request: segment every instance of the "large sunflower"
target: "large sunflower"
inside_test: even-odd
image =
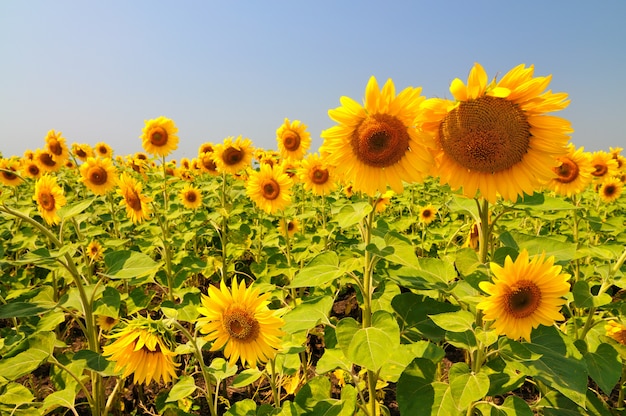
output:
[[[566,196],[571,196],[584,191],[591,182],[593,178],[592,173],[594,169],[590,162],[590,154],[584,151],[584,147],[577,149],[571,142],[568,146],[568,154],[557,158],[561,164],[553,169],[557,176],[549,180],[546,185],[547,188],[554,191],[558,194]]]
[[[116,169],[110,158],[96,158],[90,157],[80,166],[81,180],[92,192],[98,195],[103,195],[114,188],[116,183],[115,181]]]
[[[486,320],[493,320],[493,327],[498,334],[507,336],[513,339],[523,338],[529,342],[531,330],[541,325],[552,326],[555,321],[565,319],[560,312],[560,307],[567,301],[563,298],[569,291],[570,287],[568,281],[570,275],[562,272],[562,267],[554,264],[554,256],[545,260],[545,253],[529,260],[529,253],[524,248],[514,262],[509,255],[505,260],[504,267],[491,263],[490,268],[493,275],[493,283],[485,282],[480,282],[480,288],[490,295],[488,299],[478,304],[476,308],[484,310],[484,316]]]
[[[285,118],[284,123],[276,131],[278,147],[281,156],[286,159],[293,159],[298,160],[302,159],[309,148],[311,143],[311,138],[306,125],[297,120],[290,122],[289,119]]]
[[[436,138],[437,146],[435,153],[436,171],[442,183],[448,183],[454,189],[461,188],[466,196],[474,197],[478,194],[493,203],[499,193],[505,200],[514,201],[524,193],[531,194],[554,175],[552,168],[558,165],[557,158],[567,153],[566,147],[572,128],[567,120],[546,113],[564,109],[568,106],[567,94],[544,91],[551,80],[551,76],[533,78],[534,66],[526,67],[522,64],[512,69],[498,82],[488,82],[487,75],[482,66],[476,63],[470,72],[467,85],[457,78],[451,83],[450,90],[456,101],[436,98],[425,100],[416,125]]]
[[[122,200],[120,201],[120,205],[124,205],[126,208],[128,218],[135,224],[139,223],[146,219],[150,219],[151,209],[149,204],[153,199],[142,194],[143,185],[127,173],[123,172],[119,177],[117,182],[119,187],[117,193],[122,196]]]
[[[58,164],[64,164],[69,157],[69,149],[66,143],[66,139],[62,137],[62,132],[55,132],[54,130],[50,130],[47,134],[45,139],[46,145],[46,150]]]
[[[35,193],[33,198],[37,203],[39,212],[48,225],[59,224],[60,218],[56,211],[67,203],[61,187],[57,184],[56,177],[45,174],[36,181],[35,188]]]
[[[618,161],[614,158],[612,154],[604,151],[597,151],[592,153],[591,158],[591,165],[593,166],[594,170],[592,174],[595,180],[603,181],[605,178],[609,178],[617,175],[619,170],[618,169]]]
[[[222,144],[216,144],[213,156],[218,172],[224,172],[234,174],[250,166],[252,159],[254,150],[252,146],[252,142],[247,138],[242,138],[242,136],[238,136],[234,141],[232,137],[227,137]]]
[[[304,189],[312,191],[316,195],[328,195],[338,186],[332,175],[332,167],[327,164],[318,154],[311,154],[301,161],[301,162],[297,172],[298,176],[304,185]]]
[[[158,382],[162,380],[166,383],[177,377],[175,369],[178,365],[173,361],[176,353],[170,350],[165,335],[167,330],[157,322],[142,317],[130,322],[124,329],[111,336],[115,341],[103,347],[103,355],[115,363],[115,372],[123,371],[122,378],[132,375],[135,383],[148,384],[153,380]]]
[[[281,346],[280,337],[284,334],[280,329],[285,322],[276,313],[268,308],[269,293],[260,295],[258,289],[254,290],[246,287],[243,281],[239,284],[233,278],[231,289],[222,281],[218,290],[215,286],[209,286],[208,296],[202,295],[202,306],[197,309],[202,316],[197,321],[200,332],[205,335],[204,340],[213,341],[210,351],[216,351],[224,348],[224,354],[231,364],[240,359],[243,365],[248,364],[255,367],[257,363],[263,363],[275,356],[276,352]]]
[[[0,182],[8,186],[17,186],[23,181],[18,172],[20,171],[21,167],[21,163],[19,159],[4,159],[0,158]]]
[[[172,120],[163,116],[158,117],[158,118],[145,121],[145,125],[140,136],[144,150],[149,154],[163,157],[169,155],[170,153],[178,148],[179,139],[177,135],[178,129]]]
[[[246,193],[251,200],[260,208],[266,212],[272,214],[285,209],[291,201],[291,190],[292,182],[288,175],[282,171],[281,166],[271,166],[267,164],[261,164],[258,171],[252,171],[246,185]]]
[[[194,210],[198,208],[202,205],[202,195],[200,189],[196,188],[191,184],[186,184],[180,192],[179,197],[182,203],[186,208]]]
[[[352,185],[355,191],[361,191],[373,197],[378,193],[384,193],[389,185],[397,194],[403,191],[403,182],[411,182],[422,181],[430,172],[432,161],[431,154],[428,150],[432,142],[431,137],[414,128],[414,121],[420,110],[420,105],[425,98],[420,95],[421,88],[406,88],[396,96],[393,82],[390,78],[380,91],[376,79],[372,76],[367,84],[363,106],[347,96],[340,99],[342,106],[328,112],[330,118],[340,124],[322,132],[323,142],[320,151],[330,165],[335,166],[337,174],[348,184]]]

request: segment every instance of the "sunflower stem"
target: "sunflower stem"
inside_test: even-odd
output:
[[[491,230],[489,222],[489,201],[483,198],[482,201],[475,199],[478,207],[480,222],[478,229],[479,233],[479,259],[482,264],[486,263],[489,250],[489,245],[491,234]]]
[[[277,408],[280,408],[280,395],[279,388],[276,377],[276,370],[275,359],[269,359],[271,372],[270,382],[274,403]]]
[[[363,288],[363,317],[362,328],[370,328],[372,324],[372,310],[371,305],[373,289],[373,265],[375,264],[372,260],[372,256],[367,247],[371,241],[373,222],[375,211],[375,199],[370,198],[370,204],[373,208],[367,215],[363,229],[363,237],[365,245],[364,259]],[[368,398],[369,416],[376,416],[376,395],[377,373],[368,369],[367,372],[367,385],[369,396]]]
[[[227,259],[227,223],[228,219],[226,215],[227,211],[226,205],[227,203],[226,192],[227,186],[226,188],[227,175],[225,171],[222,175],[222,188],[221,197],[222,217],[222,221],[220,237],[222,246],[222,280],[226,280],[227,270],[228,270]]]

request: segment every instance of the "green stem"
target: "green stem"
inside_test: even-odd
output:
[[[274,403],[276,408],[280,408],[280,395],[279,386],[277,382],[276,373],[276,367],[274,358],[269,360],[271,370],[270,385],[273,397]]]
[[[489,203],[485,198],[481,201],[475,198],[478,207],[480,222],[478,229],[479,233],[479,259],[481,263],[486,263],[489,250],[489,245],[491,234],[491,230],[489,222]]]
[[[94,409],[95,405],[94,400],[90,391],[86,387],[79,377],[75,374],[67,367],[61,363],[52,355],[49,358],[49,362],[54,365],[58,367],[64,371],[72,378],[76,381],[81,390],[85,395],[90,407]]]
[[[227,186],[226,187],[227,179],[227,174],[224,172],[222,176],[222,189],[221,198],[222,218],[222,222],[220,236],[222,247],[222,279],[225,280],[227,275],[228,268],[227,259],[227,237],[228,219],[226,215],[227,211],[227,198],[226,194]]]
[[[363,318],[362,327],[365,328],[371,327],[372,323],[372,309],[371,305],[373,290],[373,265],[375,264],[372,260],[372,254],[365,248],[370,244],[372,233],[373,221],[375,213],[374,204],[374,199],[369,199],[372,209],[367,216],[363,229],[363,237],[365,245],[363,281]],[[377,372],[367,369],[367,382],[369,397],[368,407],[370,416],[376,416],[376,394]]]
[[[622,369],[619,387],[618,392],[618,397],[616,405],[617,408],[621,408],[624,404],[624,400],[626,392],[626,361],[622,360]]]

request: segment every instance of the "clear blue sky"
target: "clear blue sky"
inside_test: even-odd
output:
[[[423,95],[450,97],[449,84],[456,76],[465,80],[474,62],[481,62],[491,78],[521,63],[535,64],[535,75],[553,74],[551,90],[568,92],[572,101],[568,109],[557,114],[573,122],[572,142],[589,150],[608,150],[609,146],[626,147],[626,1],[432,1],[139,1],[0,1],[0,5],[0,150],[6,157],[43,146],[48,129],[61,130],[69,143],[109,142],[116,154],[126,155],[142,150],[140,136],[145,120],[163,115],[172,118],[179,128],[180,148],[171,157],[194,157],[201,142],[221,142],[226,136],[248,136],[258,148],[276,149],[275,131],[286,118],[299,119],[309,126],[315,151],[321,144],[320,132],[334,124],[326,112],[338,106],[342,94],[361,102],[369,76],[375,75],[381,84],[391,77],[398,91],[408,86],[423,87]]]

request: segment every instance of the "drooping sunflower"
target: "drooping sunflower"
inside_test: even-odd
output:
[[[427,225],[433,222],[436,218],[437,213],[438,211],[437,209],[434,205],[430,204],[421,208],[419,214],[418,220],[419,222]]]
[[[104,195],[115,187],[116,183],[116,169],[110,158],[97,158],[89,157],[79,168],[81,175],[81,181],[93,192],[97,195]]]
[[[251,200],[261,209],[270,214],[272,214],[285,209],[291,201],[291,192],[292,182],[286,173],[283,172],[280,166],[271,166],[267,164],[261,164],[258,171],[252,171],[246,185],[246,193]]]
[[[260,295],[258,289],[247,288],[243,280],[239,285],[234,277],[230,290],[223,280],[220,284],[220,289],[214,286],[209,286],[208,295],[202,295],[202,306],[197,309],[202,316],[198,319],[196,324],[206,340],[214,342],[210,350],[215,351],[224,348],[224,354],[231,364],[240,359],[243,365],[255,366],[259,363],[263,363],[275,356],[276,352],[281,346],[282,326],[284,322],[277,312],[269,309],[268,304],[269,293]]]
[[[568,146],[568,154],[557,158],[561,165],[552,168],[557,176],[549,180],[546,184],[547,188],[554,191],[559,195],[570,196],[584,191],[591,182],[593,178],[592,173],[594,169],[590,161],[590,153],[584,152],[584,146],[577,149],[571,142]]]
[[[4,185],[11,186],[15,186],[19,185],[22,181],[22,179],[18,172],[21,170],[21,163],[19,159],[12,158],[8,159],[0,158],[0,180]]]
[[[69,157],[69,149],[66,143],[66,139],[62,137],[62,132],[55,132],[54,130],[50,130],[47,134],[45,140],[46,144],[45,148],[46,150],[58,164],[64,164]]]
[[[281,156],[286,159],[291,159],[298,160],[302,159],[309,148],[311,143],[311,139],[310,134],[307,130],[307,126],[299,120],[295,120],[291,123],[289,119],[285,118],[284,122],[276,131],[278,147]]]
[[[98,241],[94,240],[89,243],[86,250],[87,255],[93,262],[97,261],[102,260],[103,256],[103,249],[101,245]]]
[[[490,268],[493,275],[493,283],[483,282],[479,284],[480,288],[490,295],[486,300],[478,304],[476,308],[484,310],[484,318],[493,322],[493,328],[498,334],[507,336],[513,339],[523,338],[529,342],[531,330],[541,325],[551,326],[556,321],[565,319],[560,312],[560,307],[567,301],[563,298],[569,291],[570,287],[568,281],[570,275],[562,272],[562,267],[554,264],[554,257],[545,258],[545,253],[530,259],[527,250],[523,249],[514,262],[508,255],[502,267],[495,263],[490,263]]]
[[[41,149],[36,149],[33,160],[35,161],[43,172],[56,172],[62,168],[63,164],[58,162],[48,151]]]
[[[623,184],[620,179],[616,177],[612,177],[605,180],[601,185],[598,191],[601,200],[606,203],[610,203],[615,201],[620,198],[623,188]]]
[[[626,326],[618,322],[612,320],[607,322],[605,326],[606,335],[621,344],[626,345]]]
[[[149,204],[153,199],[142,194],[143,184],[138,181],[126,172],[122,172],[119,177],[117,183],[119,187],[117,193],[123,197],[119,204],[126,207],[127,216],[135,225],[141,222],[145,219],[149,219],[151,214],[151,209]]]
[[[363,106],[347,96],[340,99],[342,106],[328,112],[330,118],[339,124],[322,132],[323,143],[319,151],[328,163],[336,168],[337,175],[347,184],[352,185],[355,191],[361,191],[373,198],[378,193],[384,193],[389,185],[397,194],[403,191],[403,182],[420,182],[430,173],[432,162],[430,149],[434,144],[430,136],[415,128],[414,121],[420,110],[420,105],[425,98],[421,95],[421,88],[407,87],[396,96],[393,80],[389,79],[380,91],[376,79],[372,76],[367,84]]]
[[[512,69],[499,81],[488,82],[487,74],[481,65],[476,63],[470,72],[466,86],[458,77],[451,83],[450,90],[456,101],[437,98],[426,100],[416,121],[418,127],[432,135],[438,144],[435,153],[436,166],[435,171],[442,183],[448,183],[454,190],[462,188],[464,194],[472,198],[479,195],[494,204],[499,193],[505,200],[514,201],[525,193],[531,194],[554,175],[552,168],[558,165],[557,158],[567,153],[566,147],[572,131],[569,121],[546,113],[562,110],[568,106],[567,94],[545,91],[552,77],[533,77],[534,66],[526,67],[522,64]]]
[[[93,149],[95,153],[96,156],[102,158],[108,158],[113,159],[113,151],[111,147],[111,146],[104,142],[97,142]]]
[[[94,150],[90,145],[86,144],[72,143],[72,153],[75,157],[84,162],[90,157],[94,157]]]
[[[604,151],[597,151],[592,153],[591,158],[591,165],[593,166],[594,170],[592,174],[595,180],[603,180],[617,175],[618,171],[618,165],[617,160],[613,158],[612,154]]]
[[[138,318],[129,322],[125,328],[111,336],[115,341],[103,347],[103,355],[115,363],[115,372],[122,372],[123,378],[133,375],[134,383],[148,384],[152,381],[168,383],[177,377],[175,368],[179,365],[174,362],[175,352],[171,351],[167,337],[167,329],[157,321],[145,318]]]
[[[60,219],[56,211],[67,203],[61,187],[57,183],[56,177],[44,173],[35,183],[35,193],[33,198],[37,203],[39,212],[48,225],[54,225],[59,223]]]
[[[178,148],[179,139],[177,135],[178,129],[173,120],[170,119],[163,116],[158,117],[157,119],[145,120],[145,124],[140,137],[142,140],[142,146],[147,153],[161,157],[169,155],[170,153]]]
[[[216,145],[213,155],[214,161],[219,172],[224,172],[234,174],[250,166],[254,150],[252,146],[252,142],[247,138],[243,139],[240,135],[234,141],[232,136],[225,138],[224,142]]]
[[[311,154],[301,161],[300,166],[297,172],[298,176],[302,182],[305,189],[311,191],[316,195],[327,195],[336,189],[337,184],[332,175],[332,167],[327,164],[318,154]]]
[[[191,184],[186,184],[180,192],[179,197],[182,203],[186,208],[194,210],[198,208],[202,205],[202,194],[200,190]]]
[[[280,220],[279,227],[280,233],[284,236],[291,238],[300,230],[299,222],[296,218],[289,220],[283,218]]]

